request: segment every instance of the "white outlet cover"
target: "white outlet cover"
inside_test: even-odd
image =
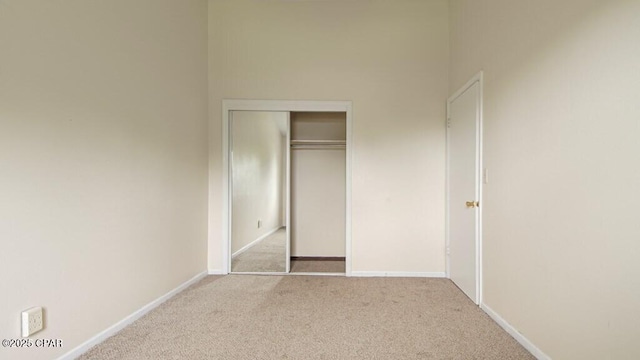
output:
[[[21,319],[22,337],[27,337],[43,329],[43,312],[42,307],[34,307],[21,312]]]

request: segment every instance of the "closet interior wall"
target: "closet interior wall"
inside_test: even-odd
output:
[[[302,112],[291,112],[291,257],[345,257],[345,249],[346,215],[345,211],[346,199],[346,113]]]

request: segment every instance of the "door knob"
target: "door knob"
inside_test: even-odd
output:
[[[467,201],[466,204],[467,207],[471,207],[472,208],[477,207],[479,206],[479,202],[475,201]]]

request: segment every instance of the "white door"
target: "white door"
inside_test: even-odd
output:
[[[478,305],[480,301],[480,208],[480,177],[481,159],[480,155],[481,127],[481,77],[479,76],[467,84],[448,100],[448,117],[447,121],[448,145],[448,229],[448,266],[449,278],[468,296]]]

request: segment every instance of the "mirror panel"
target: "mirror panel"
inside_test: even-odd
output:
[[[288,132],[288,112],[232,111],[230,115],[231,147],[231,191],[232,195],[231,232],[231,272],[237,273],[248,272],[271,272],[282,273],[287,270],[286,188],[286,168],[288,152],[287,144]]]

